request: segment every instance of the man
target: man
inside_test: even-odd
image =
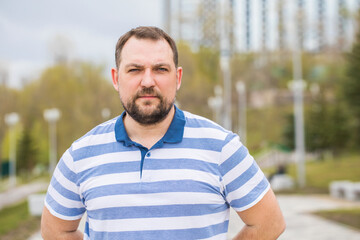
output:
[[[118,92],[125,111],[118,117],[96,127],[74,143],[63,155],[55,171],[47,193],[42,219],[42,234],[44,239],[185,239],[226,239],[229,216],[229,207],[234,208],[246,225],[234,239],[275,239],[284,231],[285,224],[277,202],[268,182],[254,160],[235,134],[206,119],[178,109],[174,104],[176,93],[180,88],[183,70],[178,65],[178,55],[175,43],[166,33],[156,27],[139,27],[128,32],[119,39],[116,48],[116,68],[112,69],[113,85]],[[80,219],[86,210],[87,218],[84,236],[77,230]]]

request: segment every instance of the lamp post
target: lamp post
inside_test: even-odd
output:
[[[229,10],[230,8],[228,0],[221,0],[220,3],[220,12],[221,10],[220,23],[220,65],[223,77],[224,88],[223,101],[224,107],[223,122],[223,126],[227,129],[232,130],[232,125],[231,108],[232,110],[231,101],[231,83],[230,60],[230,25],[228,19]]]
[[[305,162],[305,146],[304,127],[303,104],[303,89],[305,88],[306,84],[302,77],[302,64],[301,53],[298,36],[295,29],[299,27],[297,23],[299,23],[298,14],[294,14],[295,16],[295,25],[297,27],[293,29],[293,49],[292,53],[293,71],[293,80],[289,86],[292,90],[294,95],[294,106],[295,140],[295,146],[298,177],[298,181],[299,187],[305,187],[306,183]]]
[[[289,87],[293,92],[294,96],[294,108],[295,142],[295,154],[297,166],[298,181],[299,187],[305,187],[306,183],[305,162],[305,141],[303,109],[303,90],[306,86],[306,82],[301,79],[297,79],[290,82]]]
[[[238,106],[239,110],[238,113],[239,113],[238,117],[239,123],[239,132],[240,138],[243,144],[246,144],[246,134],[247,136],[246,127],[247,123],[246,122],[246,110],[247,106],[246,97],[246,87],[244,82],[240,81],[239,80],[236,84],[236,88],[238,95]]]
[[[219,124],[223,124],[219,121],[221,121],[220,117],[221,115],[221,108],[223,104],[222,91],[222,90],[221,86],[217,85],[214,89],[215,93],[215,97],[211,97],[208,99],[208,103],[209,107],[213,110],[214,120],[216,122]]]
[[[19,120],[19,116],[17,113],[13,112],[5,115],[5,122],[9,127],[10,131],[9,136],[9,143],[10,141],[9,148],[9,157],[10,161],[9,168],[9,174],[10,176],[9,181],[10,187],[14,187],[16,184],[16,133],[15,126],[18,122]]]
[[[60,111],[56,108],[51,108],[53,109],[48,109],[44,110],[44,117],[47,122],[48,122],[49,126],[49,171],[50,175],[54,171],[57,160],[57,152],[56,131],[56,123],[60,117],[61,115]]]

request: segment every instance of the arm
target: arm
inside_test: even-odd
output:
[[[245,224],[241,231],[237,234],[233,240],[252,239],[263,240],[268,240],[277,239],[280,235],[285,229],[285,222],[278,204],[274,194],[271,188],[265,195],[257,204],[250,208],[242,212],[238,212],[238,214]]]
[[[79,223],[81,219],[68,221],[67,220],[63,220],[52,215],[46,207],[44,207],[41,220],[41,234],[44,240],[51,239],[72,240],[83,239],[83,234],[82,232],[78,230]]]

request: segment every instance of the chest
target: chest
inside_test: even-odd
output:
[[[163,158],[155,152],[147,155],[143,160],[143,168],[141,176],[140,173],[141,158],[139,156],[138,160],[126,162],[115,162],[111,164],[99,165],[88,170],[86,179],[80,185],[81,194],[87,210],[93,210],[112,207],[112,208],[147,206],[197,204],[224,204],[223,190],[217,170],[217,165],[200,158],[186,158],[183,156],[171,158]]]

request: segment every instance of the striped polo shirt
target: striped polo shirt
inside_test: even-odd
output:
[[[207,119],[181,110],[175,107],[176,111],[170,126],[163,138],[149,150],[129,138],[123,124],[124,113],[120,116],[97,126],[77,141],[64,153],[55,170],[46,196],[45,205],[54,216],[66,220],[80,219],[86,210],[87,218],[83,239],[162,239],[181,240],[202,239],[225,240],[228,228],[229,216],[229,206],[238,211],[246,210],[261,200],[270,187],[268,181],[246,148],[240,141],[238,136]]]

